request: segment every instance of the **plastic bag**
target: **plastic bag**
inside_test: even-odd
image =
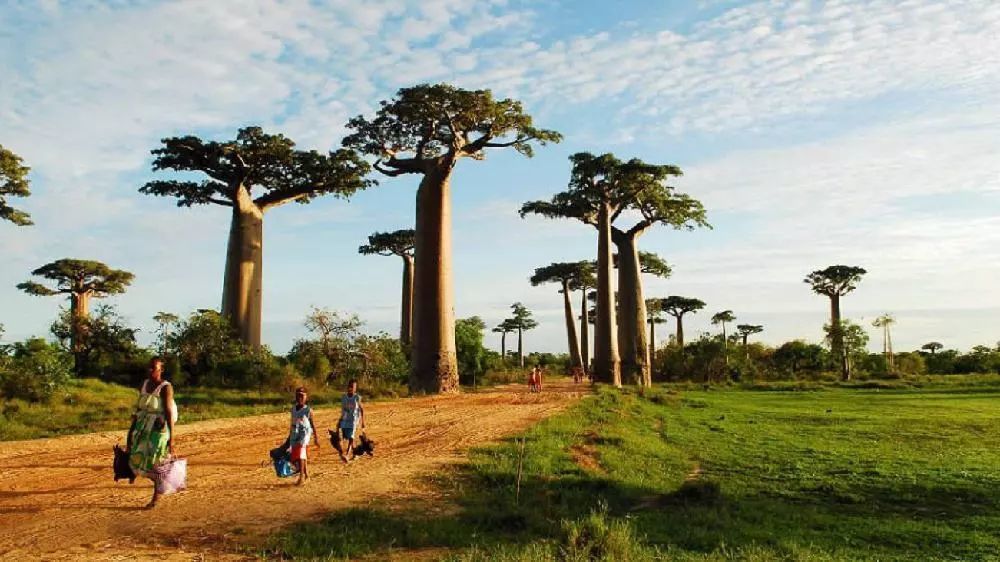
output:
[[[173,458],[153,467],[152,472],[156,492],[162,495],[166,495],[186,489],[187,460],[182,458]]]

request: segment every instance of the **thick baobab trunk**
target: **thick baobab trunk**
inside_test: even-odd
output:
[[[84,354],[85,339],[87,335],[85,330],[85,326],[89,316],[89,302],[91,294],[90,291],[79,291],[70,293],[71,306],[70,309],[70,318],[71,348],[74,359],[74,373],[78,376],[83,376],[86,368]]]
[[[840,300],[838,295],[831,295],[831,351],[841,370],[842,379],[846,381],[850,380],[851,375],[847,352],[844,348],[843,328],[841,322]]]
[[[621,364],[622,375],[625,380],[646,386],[651,386],[649,359],[645,328],[646,322],[646,310],[643,292],[639,256],[635,237],[624,233],[616,233],[613,238],[618,250],[619,262],[619,285],[618,289],[619,305]]]
[[[263,212],[253,201],[245,188],[240,187],[234,200],[231,226],[227,250],[227,256],[222,301],[222,315],[228,319],[242,342],[257,350],[261,344],[262,298],[262,266]]]
[[[580,354],[580,348],[571,303],[571,297],[568,281],[563,281],[562,285],[563,289],[565,319],[567,331],[568,345],[571,363],[572,367],[582,367],[582,360]]]
[[[402,281],[401,317],[400,340],[401,344],[406,353],[410,354],[412,339],[412,316],[414,260],[412,256],[404,255],[402,258],[404,262]]]
[[[455,324],[453,303],[450,183],[450,175],[454,165],[454,161],[441,163],[425,174],[418,189],[416,208],[415,259],[413,306],[413,350],[411,356],[411,373],[409,383],[411,390],[435,393],[457,392],[459,388],[455,338]]]
[[[589,312],[587,296],[587,289],[585,286],[581,292],[582,296],[581,311],[581,360],[584,371],[589,373],[590,369],[590,345],[589,322]]]
[[[684,341],[683,320],[682,322],[683,315],[677,315],[676,318],[676,341],[679,348],[683,353],[684,345]]]
[[[616,385],[621,386],[620,360],[618,347],[614,300],[614,285],[612,275],[612,260],[610,210],[608,203],[603,203],[600,209],[598,219],[598,235],[597,300],[595,332],[594,366],[595,378],[599,381]]]

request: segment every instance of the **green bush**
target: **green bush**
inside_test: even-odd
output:
[[[7,399],[21,399],[33,402],[46,401],[66,386],[72,378],[73,361],[71,356],[56,345],[39,338],[33,338],[11,346],[11,354],[0,363],[0,395]]]

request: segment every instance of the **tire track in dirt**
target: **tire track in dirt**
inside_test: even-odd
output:
[[[112,445],[124,441],[124,430],[28,441],[0,443],[0,559],[106,560],[236,558],[221,548],[226,542],[250,543],[296,520],[313,519],[338,508],[362,507],[377,499],[404,500],[433,494],[424,477],[462,459],[467,448],[507,436],[564,409],[587,393],[587,388],[567,380],[548,384],[543,394],[528,393],[523,385],[510,385],[479,392],[378,402],[366,405],[369,435],[377,442],[376,455],[344,466],[326,440],[326,429],[334,424],[340,412],[328,407],[314,410],[322,448],[310,461],[311,481],[304,487],[293,486],[290,480],[278,480],[269,466],[261,467],[268,451],[285,437],[289,415],[280,414],[200,422],[177,426],[176,452],[189,461],[188,491],[164,498],[152,513],[141,509],[151,495],[150,481],[139,478],[134,485],[113,482],[110,465]]]

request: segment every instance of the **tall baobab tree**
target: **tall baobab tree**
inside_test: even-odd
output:
[[[590,295],[593,294],[596,303],[596,292],[591,290],[596,288],[596,277],[593,272],[596,267],[596,262],[590,261],[591,274],[581,280],[580,286],[581,298],[581,313],[579,317],[581,329],[581,358],[585,372],[590,373],[590,360],[591,356],[590,351],[591,347],[590,326],[590,313],[591,311],[589,307]]]
[[[710,322],[714,325],[721,325],[722,329],[722,337],[724,346],[725,362],[726,366],[729,366],[728,345],[728,339],[726,329],[727,322],[728,323],[734,322],[736,318],[732,310],[724,310],[713,315]]]
[[[169,338],[171,334],[171,327],[179,324],[180,318],[178,315],[167,312],[160,311],[152,318],[158,325],[157,329],[159,342],[159,352],[161,355],[166,354]]]
[[[489,148],[511,148],[526,156],[533,156],[533,145],[559,141],[562,137],[554,131],[536,128],[518,101],[509,99],[496,100],[489,90],[465,90],[446,84],[424,85],[399,89],[394,99],[383,102],[373,118],[358,116],[347,124],[355,132],[344,139],[344,145],[376,158],[375,169],[388,176],[415,174],[422,177],[417,191],[415,240],[414,331],[410,384],[412,390],[435,392],[457,392],[459,383],[456,357],[452,273],[451,214],[450,182],[455,165],[463,158],[482,160]]]
[[[928,351],[933,355],[935,355],[937,351],[943,349],[943,344],[936,342],[930,342],[923,345],[921,349]]]
[[[683,316],[689,313],[696,312],[705,307],[705,303],[699,299],[673,295],[661,300],[661,308],[668,314],[676,318],[676,343],[683,352],[684,346]]]
[[[649,326],[649,344],[650,364],[652,365],[655,361],[656,340],[655,333],[655,325],[667,322],[663,315],[662,303],[661,299],[652,298],[646,299],[647,319]]]
[[[6,197],[26,197],[30,195],[29,182],[27,178],[30,168],[24,165],[22,160],[19,156],[0,145],[0,220],[5,220],[20,226],[27,226],[33,224],[28,213],[9,206]]]
[[[353,151],[342,149],[324,154],[317,151],[297,150],[293,141],[281,135],[266,134],[260,127],[247,127],[239,130],[235,139],[222,142],[206,141],[194,136],[163,138],[161,148],[153,150],[153,170],[172,170],[180,172],[200,172],[208,178],[202,181],[158,180],[147,182],[139,191],[145,194],[176,197],[178,207],[212,204],[231,208],[231,218],[224,276],[221,310],[243,342],[255,348],[260,348],[261,336],[263,275],[263,221],[265,212],[291,202],[304,204],[319,196],[329,194],[344,198],[375,183],[364,178],[371,167]]]
[[[887,313],[876,318],[872,323],[873,327],[881,328],[883,332],[883,354],[885,359],[887,372],[892,372],[894,369],[894,358],[891,335],[891,326],[896,323],[895,317]]]
[[[399,256],[403,261],[401,312],[400,343],[409,354],[412,335],[412,315],[414,263],[415,230],[409,229],[390,232],[376,232],[368,237],[368,244],[359,247],[359,253],[364,255]]]
[[[34,281],[19,283],[16,287],[29,294],[40,296],[69,295],[70,303],[71,335],[71,348],[74,354],[76,375],[81,375],[84,367],[82,355],[86,336],[85,328],[89,315],[90,298],[103,298],[111,295],[123,293],[133,280],[135,275],[127,271],[112,269],[105,264],[97,261],[64,258],[44,265],[32,271],[32,275],[54,282],[54,288]]]
[[[517,328],[511,319],[505,319],[498,325],[492,329],[493,333],[501,333],[501,358],[502,364],[506,365],[507,358],[506,339],[506,335],[517,330]]]
[[[756,334],[761,332],[765,329],[760,325],[741,324],[737,326],[737,331],[741,338],[746,360],[749,359],[748,339],[750,335]]]
[[[841,320],[841,314],[840,301],[841,297],[851,292],[856,288],[862,277],[867,271],[861,267],[840,265],[833,265],[821,270],[812,271],[803,281],[810,285],[813,291],[830,299],[831,308],[830,338],[832,355],[839,363],[843,380],[849,380],[851,375],[849,358],[844,345],[844,332]]]
[[[597,379],[616,384],[621,384],[621,368],[625,368],[626,374],[645,383],[650,380],[649,373],[645,302],[642,292],[641,271],[637,242],[640,237],[656,224],[670,225],[677,229],[692,229],[697,226],[708,226],[702,204],[685,194],[678,193],[666,183],[667,179],[681,174],[677,166],[648,164],[638,159],[623,162],[611,154],[596,156],[589,153],[577,153],[570,157],[573,167],[568,190],[557,194],[549,201],[528,202],[522,206],[521,215],[536,214],[552,218],[573,218],[594,226],[598,232],[598,299],[594,362]],[[613,308],[612,243],[621,255],[619,272],[622,318],[621,343]],[[632,226],[619,228],[613,224],[627,211],[634,211],[638,219]],[[624,354],[619,354],[619,342]]]
[[[523,337],[523,333],[537,327],[538,323],[532,317],[532,313],[522,303],[518,302],[511,305],[513,315],[509,320],[518,333],[518,358],[520,367],[524,368]]]
[[[577,262],[560,262],[536,269],[530,280],[531,284],[535,286],[545,283],[559,283],[561,287],[560,291],[563,295],[563,300],[569,352],[572,366],[583,368],[583,364],[571,301],[571,291],[580,290],[588,278],[593,276],[593,267],[591,262],[585,261]]]

